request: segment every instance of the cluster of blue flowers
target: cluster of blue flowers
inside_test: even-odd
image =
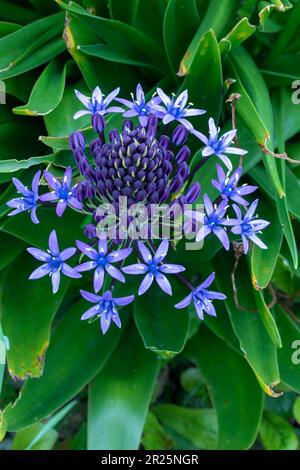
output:
[[[185,213],[194,222],[201,222],[201,228],[196,235],[197,242],[212,234],[216,236],[226,250],[230,249],[229,231],[242,239],[244,253],[249,251],[249,240],[262,248],[267,248],[257,235],[270,223],[255,216],[258,200],[250,203],[244,198],[256,190],[256,186],[238,185],[243,172],[240,164],[234,172],[229,155],[246,155],[246,151],[233,146],[237,130],[233,129],[221,136],[213,118],[209,118],[209,133],[207,137],[194,128],[189,118],[204,114],[205,110],[193,108],[188,102],[188,90],[181,92],[178,97],[168,95],[159,87],[156,94],[147,100],[142,88],[139,84],[131,101],[119,97],[119,87],[105,97],[98,86],[90,98],[75,90],[76,95],[85,108],[74,114],[74,120],[90,113],[93,128],[97,136],[90,144],[91,159],[86,156],[86,139],[79,130],[70,136],[70,145],[77,167],[74,184],[71,167],[67,168],[61,181],[48,170],[43,172],[50,191],[39,195],[40,169],[34,176],[30,190],[17,179],[12,178],[19,195],[7,203],[14,210],[8,215],[15,215],[25,211],[31,212],[32,223],[39,223],[36,212],[39,205],[56,206],[56,216],[62,217],[67,207],[85,214],[90,213],[94,223],[85,226],[84,234],[91,240],[91,244],[76,240],[77,246],[60,251],[55,230],[49,235],[49,248],[46,252],[36,248],[28,248],[28,252],[43,264],[29,276],[34,280],[49,274],[54,294],[58,291],[61,274],[73,278],[80,278],[85,271],[93,271],[93,293],[81,291],[81,297],[94,304],[82,317],[82,321],[98,316],[103,334],[107,332],[112,320],[118,328],[122,326],[117,308],[130,304],[134,299],[134,295],[119,298],[112,296],[115,282],[125,283],[125,275],[142,275],[143,279],[138,290],[138,296],[146,293],[154,281],[167,295],[172,295],[172,287],[167,276],[174,275],[191,289],[187,297],[174,306],[178,309],[184,308],[193,303],[198,317],[203,320],[203,312],[216,317],[213,300],[225,300],[225,295],[207,289],[214,280],[214,272],[198,286],[194,288],[183,276],[184,266],[167,262],[169,240],[164,237],[157,248],[152,240],[137,241],[129,237],[126,241],[111,240],[104,231],[98,232],[96,226],[99,221],[96,208],[103,202],[111,202],[118,212],[119,196],[127,196],[128,207],[136,203],[143,203],[147,207],[151,204],[167,204],[171,208],[175,201],[182,205],[195,203],[202,192],[198,181],[191,183],[189,162],[191,151],[187,144],[189,138],[199,139],[204,145],[202,152],[203,162],[217,156],[226,167],[227,174],[220,164],[216,165],[217,178],[211,182],[220,194],[214,205],[207,194],[203,194],[204,214],[191,209]],[[105,114],[120,113],[125,117],[122,130],[113,129],[105,136],[106,121]],[[66,261],[80,253],[80,264],[72,268]],[[125,260],[133,254],[134,247],[138,262],[124,266]],[[111,278],[110,289],[99,295],[105,283],[105,275]]]

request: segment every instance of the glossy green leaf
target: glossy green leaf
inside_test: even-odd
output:
[[[189,98],[197,108],[205,109],[208,113],[198,118],[193,118],[193,122],[196,128],[201,130],[206,133],[207,131],[207,121],[209,117],[213,117],[218,123],[221,108],[223,89],[223,81],[221,61],[219,47],[214,33],[211,30],[202,36],[195,50],[192,61],[189,67],[189,72],[182,84],[181,90],[188,89],[189,93]],[[211,72],[210,80],[206,79],[208,68]],[[199,83],[201,83],[201,87],[199,89]]]
[[[39,282],[29,281],[28,277],[39,264],[27,253],[19,257],[5,272],[2,284],[1,294],[2,312],[2,325],[4,333],[10,340],[10,348],[7,355],[9,372],[11,376],[21,380],[31,377],[39,377],[43,369],[45,355],[49,344],[51,323],[58,309],[66,291],[67,282],[64,280],[57,295],[51,295],[51,282],[48,275]],[[24,321],[26,317],[26,328],[24,328]],[[18,295],[13,294],[18,291]]]
[[[58,37],[63,28],[63,17],[62,12],[39,20],[23,27],[12,33],[0,39],[0,78],[3,79],[18,75],[20,67],[25,67],[24,63],[30,63],[34,55],[39,53],[42,49],[47,47],[47,43],[57,37]]]
[[[25,24],[39,19],[40,15],[35,11],[31,9],[25,7],[21,5],[12,4],[12,2],[4,1],[0,0],[0,5],[1,17],[6,20],[13,21],[17,22],[21,24]]]
[[[24,430],[17,433],[15,436],[10,449],[16,451],[21,450],[25,450],[26,448],[33,440],[43,428],[43,424],[39,423],[36,423]],[[31,449],[32,450],[51,450],[54,446],[57,441],[58,437],[58,433],[53,429],[51,429],[41,437]]]
[[[0,38],[1,38],[7,35],[20,29],[21,25],[15,23],[0,21]]]
[[[205,6],[205,15],[196,33],[182,59],[181,60],[178,75],[183,76],[188,75],[191,64],[194,60],[194,57],[197,52],[202,36],[210,30],[214,31],[214,32],[218,38],[224,31],[226,27],[232,20],[234,14],[238,6],[238,2],[235,0],[222,0],[222,3],[218,0],[211,0],[208,6]]]
[[[245,360],[214,335],[207,329],[203,327],[192,339],[187,345],[187,354],[198,366],[208,386],[211,397],[217,416],[218,427],[217,448],[226,450],[247,449],[254,443],[258,430],[261,418],[263,403],[263,394],[251,369]],[[246,406],[247,400],[251,401],[251,407]],[[240,432],[233,433],[231,429],[238,429]]]
[[[282,227],[279,221],[276,209],[270,204],[264,201],[262,201],[259,206],[259,213],[261,218],[270,222],[270,226],[265,229],[260,236],[261,240],[265,243],[268,248],[267,250],[263,250],[254,244],[251,255],[251,270],[252,282],[256,290],[257,289],[263,289],[267,287],[271,279],[277,262],[283,239]]]
[[[0,270],[4,269],[7,265],[13,261],[24,249],[25,247],[25,243],[18,239],[2,232],[0,232],[0,245],[5,248],[1,254],[0,263]]]
[[[73,156],[68,152],[64,152],[59,152],[47,155],[35,157],[31,157],[23,160],[12,159],[6,160],[0,160],[0,173],[11,173],[30,168],[36,165],[53,163],[59,166],[74,166],[74,161]]]
[[[52,416],[42,427],[39,431],[27,445],[25,450],[32,450],[38,445],[40,445],[40,441],[50,432],[54,430],[52,429],[59,424],[68,414],[76,405],[78,402],[74,400],[68,404]]]
[[[31,70],[41,65],[57,56],[65,50],[65,45],[63,40],[59,36],[59,38],[47,43],[46,44],[30,53],[27,57],[14,65],[10,68],[0,70],[0,79],[5,80],[12,77],[15,77]],[[7,36],[4,38],[5,40]],[[16,31],[19,32],[20,30]]]
[[[217,422],[215,410],[205,408],[199,409],[187,408],[171,404],[163,404],[155,406],[154,411],[161,422],[165,425],[172,428],[179,434],[183,436],[191,442],[196,448],[212,450],[216,448],[217,434]]]
[[[270,98],[266,85],[260,73],[250,55],[241,46],[231,51],[230,71],[236,81],[232,86],[232,91],[239,93],[241,97],[236,106],[237,111],[241,117],[252,131],[259,145],[267,148],[273,135],[273,116]],[[264,155],[263,159],[268,173],[280,197],[284,196],[284,189],[277,170],[276,159],[270,155]]]
[[[293,407],[293,415],[299,425],[300,423],[300,397],[298,396],[295,401]]]
[[[219,44],[221,55],[228,52],[235,47],[239,45],[251,36],[256,30],[256,26],[250,24],[248,18],[242,18],[226,36],[222,38]]]
[[[199,24],[199,18],[197,9],[196,0],[191,0],[187,2],[184,0],[170,0],[167,7],[165,15],[163,28],[164,36],[164,42],[167,55],[172,72],[177,73],[179,66],[179,62],[182,56],[183,56],[189,45]],[[183,24],[188,25],[188,28],[182,27]]]
[[[113,328],[103,337],[98,322],[91,324],[79,320],[86,307],[86,302],[81,301],[76,303],[61,321],[53,334],[47,354],[44,371],[42,377],[38,379],[29,379],[23,387],[17,401],[5,409],[4,416],[7,422],[8,430],[18,431],[46,417],[73,397],[88,383],[92,380],[103,367],[118,343],[126,323],[126,316],[122,316],[123,324],[123,330]]]
[[[58,60],[54,59],[49,64],[42,73],[33,88],[28,103],[25,105],[14,108],[13,111],[15,114],[35,116],[50,114],[58,105],[62,98],[65,85],[66,73],[66,64],[62,67]]]
[[[266,302],[262,291],[254,292],[254,295],[258,311],[261,317],[263,323],[272,341],[278,349],[282,347],[282,343],[281,339],[276,323],[272,314]]]
[[[153,412],[150,411],[148,414],[146,419],[142,437],[142,445],[145,450],[159,450],[168,449],[171,443],[164,429]]]
[[[267,450],[297,450],[299,442],[296,434],[291,425],[286,420],[279,416],[269,411],[265,411],[261,425],[259,435],[262,442],[264,446]]]
[[[136,17],[139,4],[139,0],[129,0],[125,2],[122,0],[109,0],[108,5],[110,12],[112,18],[118,20],[122,21],[129,24],[133,24]]]
[[[0,395],[1,397],[2,386],[5,368],[6,362],[6,345],[4,339],[1,323],[0,325]],[[1,423],[1,413],[0,415],[0,423]],[[1,428],[1,424],[0,424],[0,428]],[[1,442],[1,437],[0,440]]]
[[[107,363],[90,385],[89,394],[88,417],[88,450],[133,450],[138,449],[145,420],[156,379],[159,367],[159,361],[156,355],[145,349],[133,323],[130,323],[122,339]],[[130,422],[130,428],[127,427]]]
[[[255,301],[251,292],[251,283],[245,267],[239,267],[236,277],[237,292],[240,305],[251,311],[244,311],[240,309],[235,305],[230,275],[233,269],[233,261],[227,256],[223,254],[218,256],[215,263],[216,273],[216,283],[220,291],[227,295],[227,299],[225,303],[234,330],[239,340],[241,349],[246,359],[249,363],[256,375],[266,393],[272,396],[277,394],[272,390],[280,381],[276,347],[270,338],[266,330],[262,320],[258,313],[254,313],[256,309]],[[227,273],[224,277],[224,272]]]
[[[13,235],[31,245],[44,249],[46,248],[48,238],[51,230],[55,229],[57,233],[58,239],[62,246],[70,246],[74,245],[76,239],[82,238],[82,233],[81,224],[83,220],[83,215],[75,213],[70,209],[65,212],[62,219],[57,217],[54,208],[41,208],[36,212],[40,221],[40,225],[33,225],[27,213],[23,213],[13,217],[6,219],[0,229],[9,234]]]
[[[139,30],[122,22],[93,15],[75,3],[67,4],[59,0],[59,5],[76,17],[78,17],[103,41],[112,47],[128,52],[128,54],[134,54],[135,57],[139,57],[143,61],[149,61],[158,67],[162,65],[162,53],[156,43]]]
[[[286,186],[288,189],[286,196],[288,207],[289,212],[299,220],[300,220],[300,201],[297,195],[299,193],[300,185],[298,179],[288,167],[286,169]],[[263,190],[264,192],[274,200],[276,200],[276,194],[272,187],[268,176],[262,167],[258,166],[250,169],[249,174],[254,180]]]
[[[288,315],[278,303],[274,308],[275,318],[282,340],[283,345],[282,349],[278,350],[278,358],[280,371],[281,381],[300,394],[300,379],[299,370],[300,356],[299,352],[300,348],[300,328]]]
[[[174,305],[184,298],[188,294],[177,280],[172,285],[173,289],[173,293],[172,297],[166,295],[159,287],[155,285],[143,296],[136,298],[134,305],[134,316],[136,324],[144,343],[145,347],[155,352],[160,356],[164,358],[170,358],[182,351],[188,336],[189,320],[188,313],[184,310],[179,310],[175,309]],[[155,298],[155,304],[160,307],[153,308],[153,298]]]

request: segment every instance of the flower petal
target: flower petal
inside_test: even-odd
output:
[[[130,296],[118,298],[114,298],[113,301],[117,306],[125,306],[129,304],[133,301],[135,297],[134,295],[130,295]]]
[[[83,298],[88,301],[92,303],[98,303],[100,302],[102,298],[99,296],[92,293],[88,292],[84,290],[80,290],[80,292]]]
[[[166,257],[169,247],[169,243],[167,239],[166,238],[160,243],[159,247],[158,247],[153,259],[156,264],[160,263]]]
[[[71,247],[63,250],[60,254],[60,259],[61,261],[65,261],[72,257],[76,252],[76,248]]]
[[[34,280],[45,276],[51,272],[51,269],[48,264],[44,264],[34,270],[29,277],[30,280]]]
[[[76,244],[79,250],[83,253],[88,257],[93,260],[97,260],[99,255],[97,251],[94,248],[87,244],[81,241],[77,240],[76,239]]]
[[[118,262],[123,260],[127,258],[132,252],[132,248],[126,248],[112,252],[107,255],[107,260],[109,263]]]
[[[147,273],[149,268],[148,267],[147,265],[141,263],[137,263],[129,266],[123,267],[122,270],[124,273],[132,275],[138,275]]]
[[[59,289],[60,279],[60,271],[58,270],[54,271],[52,271],[51,278],[52,284],[52,288],[53,294],[57,293],[58,289]]]
[[[75,278],[81,278],[81,275],[75,269],[71,267],[67,264],[66,263],[62,263],[61,269],[64,275],[68,277]]]
[[[152,257],[151,253],[148,248],[147,248],[143,242],[139,241],[138,240],[138,245],[139,251],[145,263],[148,264],[152,261]]]
[[[93,283],[94,289],[97,294],[101,289],[103,285],[104,281],[105,272],[103,268],[104,267],[99,267],[95,269]]]
[[[90,308],[82,315],[81,320],[87,320],[94,316],[99,314],[99,305],[95,305]]]
[[[52,258],[50,254],[44,251],[37,248],[31,247],[30,246],[27,250],[34,258],[40,261],[49,262]]]
[[[106,264],[105,269],[111,277],[118,280],[123,283],[125,283],[125,278],[123,274],[117,268],[110,264]]]
[[[160,273],[155,274],[155,278],[158,284],[163,291],[169,295],[172,295],[172,289],[171,285],[169,281],[165,275]]]
[[[56,232],[54,229],[50,234],[49,239],[49,248],[52,255],[56,257],[57,256],[59,255],[59,249],[57,237]]]
[[[185,271],[185,267],[177,264],[164,264],[158,267],[158,268],[160,272],[167,274],[176,274]]]
[[[138,294],[141,295],[143,295],[150,287],[153,281],[154,277],[155,276],[151,273],[147,273],[142,282],[139,288]]]
[[[180,309],[186,308],[191,302],[193,298],[192,293],[191,293],[181,301],[175,305],[175,308]]]

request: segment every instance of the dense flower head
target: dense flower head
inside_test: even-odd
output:
[[[165,135],[158,136],[158,122],[154,115],[150,117],[146,127],[141,126],[133,127],[132,121],[125,121],[122,132],[113,129],[109,135],[109,142],[103,143],[100,138],[95,140],[90,147],[94,162],[94,166],[90,164],[81,145],[74,149],[74,157],[80,171],[85,178],[85,182],[78,186],[77,195],[80,200],[98,198],[118,203],[120,196],[127,196],[128,206],[141,202],[145,204],[163,203],[179,191],[187,180],[189,173],[188,165],[179,154],[180,150],[174,156],[174,151],[171,147],[169,137]],[[72,145],[80,139],[77,133],[71,137]],[[188,157],[189,151],[185,145],[185,152]]]
[[[15,177],[13,181],[20,196],[8,202],[8,206],[14,209],[9,215],[15,215],[30,210],[32,221],[37,224],[36,209],[43,205],[49,210],[55,206],[57,216],[62,217],[67,207],[84,215],[83,234],[90,242],[76,241],[77,248],[70,248],[60,251],[55,230],[51,232],[49,239],[49,250],[43,251],[34,247],[28,248],[29,253],[43,263],[29,277],[34,280],[49,274],[54,294],[58,291],[61,274],[74,278],[80,278],[82,273],[92,271],[94,293],[81,290],[81,295],[94,305],[82,316],[83,320],[98,317],[103,335],[107,332],[111,324],[121,327],[118,308],[132,303],[136,296],[114,297],[114,287],[117,282],[124,284],[128,275],[142,275],[143,279],[138,289],[138,295],[143,295],[149,291],[154,282],[168,295],[173,295],[170,278],[176,279],[190,289],[188,296],[174,306],[179,309],[193,304],[199,318],[203,319],[205,313],[216,316],[212,301],[225,299],[225,294],[207,290],[214,279],[214,272],[196,288],[185,278],[185,265],[170,263],[168,259],[171,239],[175,241],[171,234],[153,235],[149,222],[138,219],[138,237],[133,229],[125,229],[125,238],[119,226],[123,223],[120,198],[125,198],[127,211],[125,217],[127,223],[134,219],[130,211],[142,205],[147,216],[152,213],[153,205],[166,208],[166,214],[170,217],[166,224],[167,228],[180,229],[186,234],[194,233],[196,243],[212,236],[217,237],[225,250],[230,250],[230,238],[240,237],[246,254],[249,249],[249,240],[262,248],[267,248],[257,235],[270,223],[255,216],[258,200],[250,204],[246,198],[255,191],[256,187],[239,183],[243,175],[242,160],[234,172],[227,154],[246,155],[246,151],[232,145],[238,131],[234,129],[221,135],[213,118],[209,118],[209,137],[205,136],[194,127],[189,118],[202,115],[205,111],[188,103],[188,89],[170,97],[160,87],[149,98],[139,83],[131,101],[119,96],[119,87],[105,96],[99,87],[94,88],[91,98],[76,90],[76,95],[85,108],[74,114],[75,119],[85,115],[91,115],[91,128],[95,133],[95,137],[89,145],[83,131],[72,132],[69,140],[70,148],[74,156],[75,168],[67,167],[62,177],[56,177],[57,171],[51,166],[44,171],[44,178],[50,188],[39,195],[40,169],[33,177],[31,190]],[[227,174],[219,163],[216,167],[218,177],[210,182],[219,193],[215,201],[209,197],[210,189],[204,179],[203,186],[198,171],[204,163],[215,164],[214,155],[232,172]],[[104,212],[98,210],[109,205],[115,209],[117,232],[100,224],[106,221]],[[201,157],[192,155],[189,139],[194,139],[192,133],[204,144]],[[120,128],[112,128],[106,114],[121,113],[124,120]],[[65,262],[74,257],[75,269]],[[126,265],[128,259],[132,259],[135,252],[136,262]],[[162,222],[159,228],[166,227]]]

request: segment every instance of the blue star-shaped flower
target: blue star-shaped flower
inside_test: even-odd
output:
[[[116,102],[117,101],[126,106],[127,106],[128,110],[122,115],[127,118],[138,116],[139,121],[141,126],[144,127],[148,124],[148,116],[151,114],[158,114],[152,106],[159,104],[161,100],[160,97],[154,97],[148,102],[146,102],[145,95],[143,90],[140,84],[138,84],[136,90],[136,97],[132,96],[132,101],[125,99],[120,98],[116,98]]]
[[[217,170],[218,180],[212,180],[212,183],[215,187],[221,194],[224,199],[230,199],[239,204],[246,206],[250,203],[241,196],[250,194],[258,188],[255,186],[245,184],[245,185],[239,187],[237,186],[242,174],[242,167],[238,167],[230,177],[230,174],[226,175],[221,165],[217,164]]]
[[[154,256],[152,256],[148,248],[140,241],[138,242],[139,252],[145,264],[141,263],[134,264],[123,268],[122,270],[127,274],[139,275],[140,274],[146,274],[140,286],[138,293],[141,295],[145,293],[150,287],[154,279],[163,291],[172,296],[172,288],[165,274],[175,274],[186,270],[182,265],[168,264],[162,264],[162,263],[166,256],[168,251],[169,243],[167,239],[164,239],[159,246]]]
[[[61,271],[65,275],[72,278],[80,278],[81,276],[75,269],[69,266],[65,261],[72,257],[76,253],[76,248],[67,248],[60,252],[56,233],[55,229],[50,233],[49,240],[49,249],[47,252],[33,247],[28,248],[27,251],[35,258],[40,261],[44,261],[42,265],[33,271],[29,278],[31,281],[45,276],[50,275],[52,283],[53,292],[54,294],[58,291],[60,282],[60,275]]]
[[[126,248],[108,253],[107,238],[105,234],[101,234],[98,244],[98,251],[86,243],[79,241],[76,242],[79,250],[88,257],[92,261],[87,261],[76,267],[77,272],[82,272],[90,270],[94,270],[94,289],[97,294],[103,286],[105,273],[106,272],[112,277],[122,282],[126,282],[122,273],[115,267],[111,263],[119,262],[124,260],[131,254],[132,250],[131,248]]]
[[[226,153],[228,154],[243,155],[247,153],[247,151],[237,148],[231,146],[238,130],[235,129],[226,133],[220,137],[219,136],[220,129],[216,127],[214,119],[210,117],[209,122],[209,138],[208,138],[200,132],[196,130],[193,130],[193,134],[202,141],[206,145],[202,152],[202,157],[207,157],[213,155],[215,155],[220,158],[229,170],[232,171],[232,165],[230,159],[224,154]]]
[[[31,190],[24,186],[24,185],[20,180],[16,178],[11,178],[17,190],[21,195],[21,197],[15,198],[7,202],[7,205],[14,210],[7,215],[9,216],[13,216],[25,211],[31,211],[31,219],[34,224],[38,224],[39,221],[36,215],[36,211],[38,206],[38,201],[39,197],[38,192],[38,187],[41,174],[40,169],[34,176],[32,182],[32,188]]]
[[[80,290],[81,294],[83,298],[92,303],[96,304],[84,313],[80,320],[87,320],[95,316],[100,317],[100,323],[101,329],[104,335],[108,330],[112,320],[118,328],[121,328],[121,323],[119,315],[117,309],[118,306],[125,306],[131,303],[134,299],[134,295],[118,298],[113,298],[111,291],[107,291],[101,296],[96,295],[83,290]]]
[[[198,317],[203,321],[204,317],[203,311],[207,313],[208,315],[216,317],[216,312],[212,302],[214,300],[223,300],[227,297],[223,294],[218,292],[207,290],[207,288],[213,283],[215,276],[214,271],[204,282],[197,287],[185,298],[182,301],[175,305],[175,308],[180,309],[186,308],[193,301]]]
[[[45,170],[44,175],[49,185],[53,190],[53,191],[40,196],[40,200],[44,202],[51,202],[58,201],[56,209],[57,216],[61,217],[66,209],[67,205],[69,205],[73,208],[78,210],[82,210],[82,204],[77,198],[75,194],[76,186],[72,186],[72,171],[71,167],[68,167],[65,172],[61,183],[55,176],[54,176],[49,172]]]
[[[165,94],[161,88],[158,88],[157,91],[158,95],[165,106],[155,104],[151,107],[158,112],[163,121],[165,125],[173,121],[177,121],[186,127],[189,131],[193,130],[193,126],[186,118],[203,114],[207,111],[200,109],[190,109],[190,105],[191,104],[187,105],[188,97],[188,90],[183,91],[176,99],[173,95],[172,98]]]
[[[256,234],[259,233],[271,223],[269,222],[258,218],[254,214],[256,210],[259,200],[257,199],[251,204],[243,218],[243,215],[240,208],[235,204],[232,206],[236,214],[237,219],[232,219],[227,221],[227,225],[233,225],[233,228],[231,230],[233,234],[241,235],[244,249],[244,253],[247,254],[249,249],[249,244],[248,239],[258,246],[263,249],[267,249],[267,246],[258,238]]]
[[[121,88],[117,88],[110,93],[105,97],[99,87],[96,87],[93,92],[91,97],[86,96],[79,91],[75,89],[75,93],[80,102],[85,106],[86,110],[81,110],[75,113],[73,117],[77,119],[85,115],[91,114],[89,115],[99,114],[103,115],[110,112],[114,112],[119,113],[125,111],[120,107],[114,106],[110,106],[111,103],[119,93],[120,89]]]
[[[224,227],[226,225],[232,224],[230,219],[226,219],[225,215],[228,208],[228,201],[226,200],[221,201],[219,205],[214,207],[212,202],[207,194],[204,195],[204,213],[199,211],[186,211],[185,214],[193,220],[201,223],[201,227],[196,236],[196,242],[202,241],[205,237],[211,233],[217,236],[220,241],[226,250],[229,250],[230,245],[228,237]]]

